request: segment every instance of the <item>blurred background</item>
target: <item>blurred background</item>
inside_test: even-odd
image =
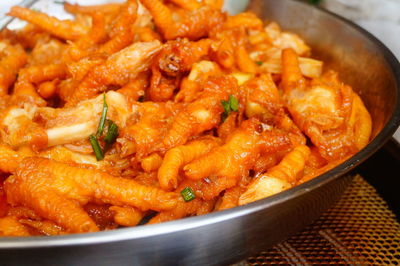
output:
[[[355,22],[372,33],[379,38],[400,58],[400,0],[319,0],[321,1],[312,0],[307,2],[314,3],[333,12],[341,15]]]

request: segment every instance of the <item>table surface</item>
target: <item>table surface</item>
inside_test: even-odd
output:
[[[285,264],[296,265],[322,265],[329,264],[362,265],[400,265],[400,225],[395,216],[386,203],[372,186],[358,174],[338,202],[313,223],[302,231],[294,235],[284,242],[256,255],[234,266],[245,265]]]
[[[272,264],[299,264],[304,265],[319,264],[384,265],[400,265],[400,204],[400,196],[398,192],[398,178],[394,173],[400,172],[400,145],[390,140],[385,146],[355,170],[355,177],[352,183],[337,203],[323,214],[319,219],[299,233],[291,237],[286,241],[239,263],[235,266]]]

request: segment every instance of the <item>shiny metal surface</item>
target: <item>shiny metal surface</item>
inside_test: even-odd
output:
[[[286,29],[295,31],[313,47],[316,56],[328,62],[329,67],[340,70],[342,78],[359,92],[371,112],[374,124],[374,140],[364,149],[344,163],[325,174],[311,181],[269,198],[229,210],[155,225],[142,226],[98,233],[52,237],[8,238],[0,238],[0,260],[5,263],[52,265],[189,265],[219,265],[235,262],[283,240],[315,219],[338,198],[351,179],[345,174],[380,148],[396,129],[400,121],[400,65],[391,52],[371,35],[354,25],[334,15],[299,2],[288,0],[255,0],[251,2],[250,8],[262,17],[278,21]]]

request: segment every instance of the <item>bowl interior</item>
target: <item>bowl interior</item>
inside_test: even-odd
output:
[[[377,150],[383,143],[395,130],[400,120],[400,111],[398,107],[400,68],[399,64],[392,54],[379,42],[367,33],[353,26],[348,25],[344,20],[333,18],[330,14],[296,1],[286,0],[252,0],[249,9],[263,18],[277,21],[283,29],[298,33],[313,48],[313,56],[324,61],[327,68],[331,68],[340,72],[341,78],[360,94],[371,114],[373,122],[373,134],[375,138],[365,149],[343,164],[323,175],[307,183],[266,199],[248,205],[225,211],[181,220],[158,225],[144,226],[93,234],[75,235],[48,238],[44,237],[39,239],[25,238],[1,240],[0,247],[26,247],[80,245],[84,245],[92,243],[104,243],[122,240],[142,240],[147,238],[154,248],[158,242],[157,238],[170,233],[171,240],[178,238],[180,232],[187,239],[195,236],[195,230],[199,230],[203,227],[214,228],[215,235],[210,236],[209,243],[203,242],[201,247],[211,253],[213,247],[210,243],[216,239],[224,243],[232,242],[232,236],[231,232],[224,235],[222,228],[236,219],[236,223],[241,233],[248,238],[252,238],[252,225],[247,223],[247,218],[257,212],[268,213],[268,209],[285,201],[294,200],[299,196],[316,189],[336,178],[356,165]],[[265,223],[264,228],[273,225]],[[154,242],[150,241],[153,236]],[[247,248],[242,246],[242,250]]]
[[[293,31],[305,39],[312,49],[312,56],[324,62],[324,69],[332,69],[338,71],[342,80],[351,86],[362,98],[371,115],[373,123],[372,137],[376,137],[392,116],[398,103],[398,91],[395,78],[400,76],[399,70],[393,67],[398,63],[391,53],[379,42],[374,42],[372,35],[364,31],[360,32],[356,27],[349,27],[343,20],[333,20],[327,12],[322,12],[316,8],[310,8],[305,3],[294,2],[290,4],[286,1],[264,0],[252,0],[249,9],[253,12],[257,13],[260,17],[278,22],[284,30]]]

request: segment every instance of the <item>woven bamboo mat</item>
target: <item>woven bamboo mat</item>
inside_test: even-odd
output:
[[[388,208],[387,204],[378,194],[375,189],[360,176],[356,176],[353,182],[334,206],[323,214],[318,220],[301,232],[282,243],[242,262],[238,265],[256,265],[279,264],[306,265],[340,264],[349,265],[400,265],[400,225],[397,221],[395,216]]]

